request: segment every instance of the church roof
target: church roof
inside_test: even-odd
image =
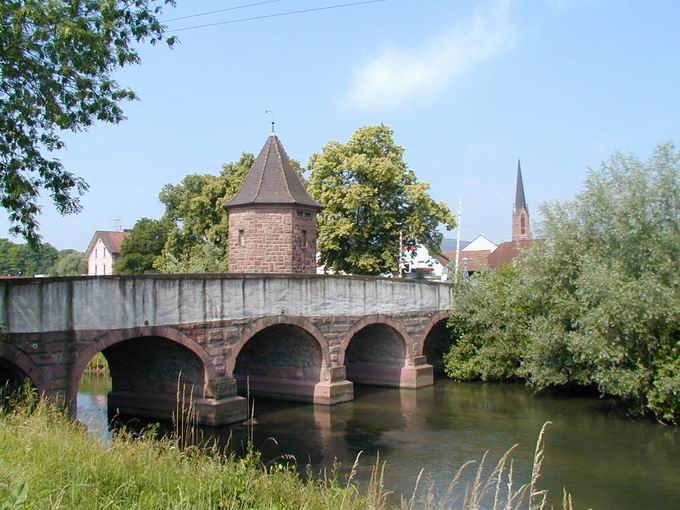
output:
[[[523,208],[528,209],[525,198],[524,188],[520,162],[518,157],[517,173],[516,188],[516,193],[515,203],[514,205],[516,211]]]
[[[238,206],[257,204],[281,204],[298,205],[321,209],[322,206],[307,193],[297,173],[293,167],[277,135],[271,134],[265,144],[250,170],[239,192],[229,201],[225,204],[226,208]]]

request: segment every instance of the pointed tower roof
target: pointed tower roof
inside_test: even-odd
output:
[[[245,205],[258,204],[278,204],[299,205],[319,209],[323,207],[307,193],[286,152],[278,137],[272,133],[269,137],[250,170],[239,192],[229,201],[225,204],[226,208]]]
[[[528,209],[525,198],[521,167],[520,161],[518,157],[517,173],[516,186],[515,210],[518,210],[522,208]]]

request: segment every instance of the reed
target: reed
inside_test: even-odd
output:
[[[70,420],[61,407],[47,399],[37,400],[0,413],[0,508],[44,509],[55,508],[133,508],[140,509],[207,508],[234,509],[259,508],[345,510],[361,509],[382,510],[389,508],[439,510],[447,509],[480,510],[547,510],[546,493],[539,488],[544,449],[545,425],[539,434],[531,479],[519,486],[514,478],[511,456],[514,447],[501,457],[489,472],[486,453],[479,463],[468,462],[457,471],[445,495],[438,495],[433,485],[422,484],[422,472],[411,495],[394,502],[384,484],[385,462],[378,458],[367,486],[355,482],[359,456],[345,482],[341,483],[336,470],[317,479],[302,479],[288,463],[276,462],[264,465],[258,452],[250,448],[244,458],[238,458],[214,447],[208,449],[195,447],[196,435],[181,440],[182,434],[192,434],[195,429],[195,415],[192,411],[192,392],[178,384],[178,407],[174,433],[160,439],[153,428],[134,434],[124,431],[116,434],[110,446],[105,446],[89,436],[84,426]],[[572,510],[571,497],[565,492],[562,499],[563,510]],[[476,463],[477,468],[472,477],[466,476]]]
[[[84,373],[105,373],[109,371],[108,363],[104,355],[99,351],[89,362],[86,366]]]

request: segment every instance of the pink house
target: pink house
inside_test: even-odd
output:
[[[113,265],[120,255],[123,241],[128,235],[128,231],[96,231],[85,253],[88,265],[88,275],[109,275],[113,274]]]

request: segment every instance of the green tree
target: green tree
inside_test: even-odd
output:
[[[596,387],[601,394],[620,398],[635,414],[652,414],[663,421],[680,423],[680,154],[671,143],[658,146],[651,160],[644,162],[630,155],[617,154],[588,176],[584,189],[573,201],[543,205],[542,241],[535,243],[519,264],[506,273],[483,274],[460,287],[451,321],[460,339],[446,358],[448,374],[461,379],[522,377],[535,388],[574,386]]]
[[[543,208],[545,241],[527,256],[524,276],[527,302],[533,311],[529,341],[523,367],[526,378],[537,388],[567,384],[594,385],[602,394],[615,396],[630,402],[632,410],[643,414],[652,413],[665,421],[678,421],[680,417],[680,365],[678,345],[680,341],[680,153],[669,143],[658,147],[650,160],[645,163],[630,155],[617,154],[587,178],[585,188],[574,201],[564,204],[549,204]]]
[[[97,121],[117,123],[124,119],[120,101],[136,99],[134,91],[119,86],[112,76],[116,69],[140,62],[138,43],[148,39],[153,44],[163,39],[163,27],[157,19],[163,4],[174,4],[174,0],[4,0],[0,5],[0,148],[0,203],[9,213],[12,233],[24,236],[32,245],[38,242],[38,197],[41,191],[47,191],[60,214],[80,212],[79,196],[88,188],[84,181],[67,170],[59,160],[50,154],[63,148],[62,130],[82,131]],[[165,40],[172,45],[174,41],[171,36]]]
[[[75,250],[68,249],[66,250],[61,250],[56,261],[52,267],[47,271],[50,276],[77,276],[86,273],[86,260],[83,253]]]
[[[455,288],[455,306],[452,311],[447,325],[455,341],[444,359],[446,374],[455,379],[465,381],[475,380],[494,381],[513,379],[520,377],[519,371],[527,343],[529,315],[520,286],[520,273],[517,267],[510,265],[499,268],[497,271],[484,271],[471,278],[457,280]]]
[[[33,246],[26,244],[16,244],[4,238],[0,240],[0,274],[4,275],[21,276],[32,276],[38,274],[47,274],[58,258],[59,254],[58,250],[48,243],[44,243],[37,246]]]
[[[225,164],[219,175],[203,174],[193,174],[186,176],[178,185],[166,184],[160,194],[160,200],[165,206],[164,220],[172,225],[164,248],[156,263],[156,268],[163,272],[215,272],[226,271],[228,267],[228,214],[223,204],[238,192],[255,159],[252,153],[244,153],[237,162]]]
[[[122,243],[121,256],[114,264],[113,271],[117,274],[139,274],[155,272],[154,262],[160,255],[167,240],[171,226],[167,221],[144,218],[138,220]]]
[[[431,253],[438,253],[442,235],[437,228],[442,224],[451,230],[455,225],[454,216],[444,203],[437,202],[429,196],[429,185],[418,181],[414,172],[409,169],[403,158],[404,149],[394,142],[392,130],[383,124],[359,128],[346,144],[331,140],[320,153],[311,156],[309,167],[311,173],[309,184],[310,193],[325,207],[319,215],[317,248],[320,252],[320,262],[332,270],[358,274],[378,274],[397,271],[400,232],[406,237],[415,239],[427,246]]]

